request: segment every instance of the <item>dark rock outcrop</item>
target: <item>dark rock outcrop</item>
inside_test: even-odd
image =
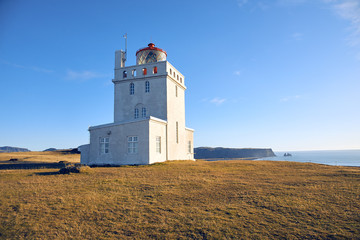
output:
[[[199,147],[194,149],[195,157],[195,159],[203,159],[222,158],[226,159],[227,158],[231,159],[238,158],[257,158],[272,157],[276,156],[272,150],[271,148],[267,149],[253,148],[225,148],[219,147],[215,148],[207,147]]]
[[[76,164],[72,165],[68,165],[63,168],[62,167],[59,171],[59,174],[63,174],[78,173],[89,173],[91,170],[92,169],[88,166],[87,166],[80,164]]]
[[[6,153],[15,152],[30,152],[30,150],[25,148],[14,147],[8,146],[2,146],[4,147],[0,147],[0,152],[8,152]]]
[[[71,148],[73,149],[68,149],[56,150],[63,154],[80,154],[80,151],[78,151],[78,148]]]
[[[80,154],[80,151],[78,151],[78,148],[62,149],[50,148],[43,151],[44,152],[50,151],[53,152],[57,152],[63,154]]]
[[[49,148],[44,150],[43,151],[43,152],[52,151],[56,151],[58,149],[54,148]]]

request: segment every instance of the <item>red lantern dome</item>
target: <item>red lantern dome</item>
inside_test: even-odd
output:
[[[159,48],[155,47],[155,44],[149,42],[148,47],[144,48],[141,49],[136,52],[136,59],[137,65],[138,65],[155,62],[164,61],[166,60],[167,54],[164,50]]]

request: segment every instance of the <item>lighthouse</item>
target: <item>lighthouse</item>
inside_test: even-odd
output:
[[[149,164],[171,160],[194,160],[193,145],[193,138],[194,130],[186,127],[185,122],[185,77],[172,65],[167,60],[167,53],[163,49],[156,47],[154,43],[149,43],[147,47],[139,49],[136,53],[136,65],[125,66],[126,58],[126,52],[121,50],[115,52],[114,85],[114,122],[112,123],[89,127],[90,143],[80,146],[82,164],[91,165],[116,165]]]

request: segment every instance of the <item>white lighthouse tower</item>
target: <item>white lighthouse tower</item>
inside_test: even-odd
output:
[[[185,127],[185,77],[166,60],[167,53],[150,42],[147,47],[136,51],[136,65],[130,66],[125,66],[126,52],[120,50],[115,52],[115,75],[113,80],[115,96],[114,101],[114,123],[89,127],[90,137],[90,144],[80,146],[81,156],[81,163],[89,165],[100,165],[109,164],[113,165],[136,164],[148,164],[170,160],[193,160],[193,136],[194,130]]]

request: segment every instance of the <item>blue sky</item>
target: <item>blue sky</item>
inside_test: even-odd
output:
[[[124,47],[123,33],[128,33],[128,56],[127,65],[135,65],[135,51],[146,46],[151,41],[168,52],[168,61],[186,76],[186,114],[187,126],[195,129],[195,146],[250,147],[269,147],[275,150],[307,150],[360,149],[360,0],[278,0],[270,1],[258,0],[194,1],[127,1],[9,0],[1,0],[0,5],[0,100],[1,106],[0,129],[0,146],[8,145],[28,148],[32,150],[43,150],[50,147],[61,148],[76,147],[89,142],[88,126],[113,122],[113,85],[114,51]]]

